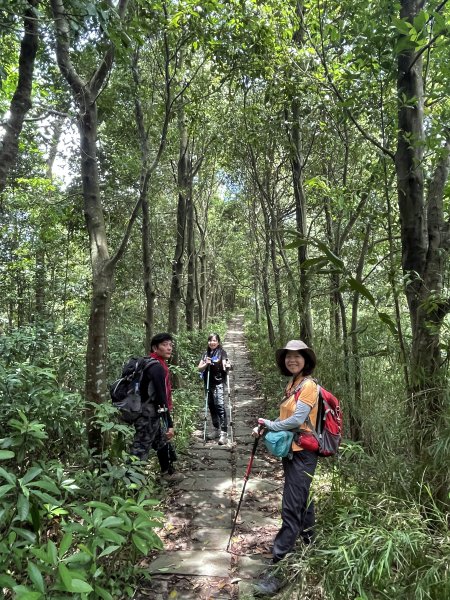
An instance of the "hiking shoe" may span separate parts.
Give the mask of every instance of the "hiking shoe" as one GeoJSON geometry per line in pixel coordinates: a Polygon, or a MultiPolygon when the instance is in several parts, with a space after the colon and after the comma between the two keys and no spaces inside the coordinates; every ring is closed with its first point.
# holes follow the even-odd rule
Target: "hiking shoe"
{"type": "Polygon", "coordinates": [[[271,575],[267,575],[257,582],[254,587],[254,594],[257,596],[270,596],[276,594],[283,586],[281,580],[271,575]]]}
{"type": "Polygon", "coordinates": [[[214,440],[218,438],[219,438],[220,434],[220,430],[217,428],[215,428],[213,432],[207,435],[207,439],[210,440],[214,440]]]}
{"type": "Polygon", "coordinates": [[[181,481],[185,478],[183,474],[175,472],[170,473],[168,472],[163,472],[165,473],[161,473],[161,481],[168,483],[176,483],[181,481]]]}
{"type": "Polygon", "coordinates": [[[227,444],[228,439],[227,438],[227,432],[223,432],[223,430],[220,434],[220,436],[218,442],[219,445],[223,445],[227,444]]]}

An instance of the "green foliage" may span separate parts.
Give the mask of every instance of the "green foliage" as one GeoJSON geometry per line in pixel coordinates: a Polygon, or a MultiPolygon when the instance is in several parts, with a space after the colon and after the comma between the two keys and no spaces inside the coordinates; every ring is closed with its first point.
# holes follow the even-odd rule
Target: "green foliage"
{"type": "MultiPolygon", "coordinates": [[[[130,593],[139,570],[136,565],[138,556],[163,547],[155,530],[161,527],[162,513],[154,509],[157,501],[149,498],[149,490],[132,466],[128,466],[128,478],[120,474],[122,495],[113,495],[111,481],[106,485],[103,475],[112,476],[112,465],[106,465],[102,473],[91,473],[87,470],[69,477],[63,466],[42,461],[37,463],[32,459],[46,438],[43,423],[28,421],[23,413],[19,413],[19,419],[11,419],[8,424],[8,435],[0,441],[0,479],[4,481],[0,487],[0,559],[3,569],[0,579],[0,586],[14,593],[14,598],[61,598],[68,594],[76,594],[80,597],[111,599],[130,593]],[[97,498],[102,486],[109,488],[103,501],[89,499],[89,489],[76,484],[85,481],[89,474],[94,484],[91,489],[92,497],[97,498]]],[[[120,475],[113,473],[117,482],[120,475]]]]}
{"type": "MultiPolygon", "coordinates": [[[[319,467],[316,478],[322,482],[316,492],[319,508],[317,530],[319,534],[313,551],[299,552],[291,561],[295,589],[299,590],[312,581],[323,586],[326,596],[338,600],[358,598],[368,600],[387,598],[423,600],[427,598],[437,600],[448,596],[450,590],[448,576],[447,557],[450,550],[450,538],[447,524],[443,515],[436,509],[430,514],[429,508],[410,497],[394,497],[385,487],[380,495],[379,486],[386,473],[375,458],[366,456],[360,447],[350,445],[344,447],[339,463],[322,463],[319,467]]],[[[392,462],[390,468],[402,467],[392,462]]],[[[427,497],[430,491],[423,489],[427,497]]]]}

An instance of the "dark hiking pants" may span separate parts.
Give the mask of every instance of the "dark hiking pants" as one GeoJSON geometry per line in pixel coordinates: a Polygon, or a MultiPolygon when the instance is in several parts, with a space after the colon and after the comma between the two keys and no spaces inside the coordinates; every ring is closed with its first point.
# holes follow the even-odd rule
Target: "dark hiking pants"
{"type": "Polygon", "coordinates": [[[212,422],[214,427],[222,431],[227,432],[227,416],[224,401],[224,388],[222,383],[209,389],[208,398],[208,406],[211,416],[212,422]]]}
{"type": "Polygon", "coordinates": [[[315,519],[313,502],[309,498],[309,491],[316,467],[318,459],[317,453],[302,450],[293,453],[293,459],[282,458],[285,479],[282,503],[282,526],[275,538],[273,548],[273,562],[277,562],[294,549],[297,538],[301,536],[305,543],[311,543],[314,534],[313,530],[315,519]]]}
{"type": "Polygon", "coordinates": [[[147,460],[151,449],[156,450],[162,473],[170,470],[172,461],[170,451],[160,417],[154,405],[150,403],[143,405],[142,414],[133,424],[135,428],[135,436],[130,450],[130,454],[138,457],[142,462],[147,460]]]}

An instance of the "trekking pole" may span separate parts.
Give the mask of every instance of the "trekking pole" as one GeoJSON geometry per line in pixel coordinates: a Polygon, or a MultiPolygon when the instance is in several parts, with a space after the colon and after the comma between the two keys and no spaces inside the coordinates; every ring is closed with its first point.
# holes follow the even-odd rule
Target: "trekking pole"
{"type": "Polygon", "coordinates": [[[249,478],[258,443],[264,426],[259,424],[257,433],[259,434],[255,437],[249,462],[247,466],[246,472],[244,476],[244,481],[242,490],[239,502],[237,508],[233,523],[232,528],[226,549],[228,551],[231,541],[233,535],[236,527],[237,519],[239,513],[245,490],[246,484],[249,478]]]}
{"type": "Polygon", "coordinates": [[[231,402],[230,385],[230,381],[229,372],[227,369],[227,380],[228,400],[229,410],[230,424],[229,422],[230,430],[230,440],[232,444],[233,442],[233,427],[232,406],[231,402]]]}
{"type": "Polygon", "coordinates": [[[204,439],[204,443],[206,443],[206,439],[207,419],[208,405],[209,389],[209,385],[210,369],[208,365],[207,370],[207,381],[206,386],[205,403],[204,424],[204,433],[203,437],[204,439]]]}

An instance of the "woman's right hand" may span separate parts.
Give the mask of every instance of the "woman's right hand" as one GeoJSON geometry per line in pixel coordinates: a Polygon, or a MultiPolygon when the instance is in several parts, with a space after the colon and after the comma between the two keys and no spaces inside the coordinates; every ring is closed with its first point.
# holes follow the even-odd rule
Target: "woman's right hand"
{"type": "Polygon", "coordinates": [[[252,431],[252,437],[254,437],[256,438],[261,436],[263,432],[264,428],[265,427],[261,424],[257,425],[252,431]]]}

